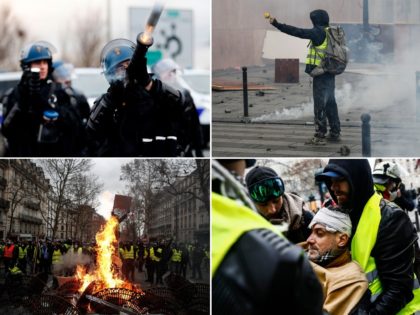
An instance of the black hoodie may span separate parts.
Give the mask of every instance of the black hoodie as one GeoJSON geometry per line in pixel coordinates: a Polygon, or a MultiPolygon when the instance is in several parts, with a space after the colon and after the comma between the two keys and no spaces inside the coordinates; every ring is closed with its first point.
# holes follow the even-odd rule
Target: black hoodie
{"type": "MultiPolygon", "coordinates": [[[[295,27],[290,25],[278,23],[275,19],[272,24],[274,26],[281,31],[289,35],[305,39],[311,40],[314,45],[317,46],[321,45],[325,39],[326,35],[325,28],[329,26],[329,17],[328,13],[324,10],[315,10],[310,13],[310,18],[313,24],[313,28],[309,29],[304,29],[295,27]]],[[[310,73],[315,66],[311,65],[307,65],[305,72],[310,73]]]]}
{"type": "MultiPolygon", "coordinates": [[[[383,290],[382,294],[369,307],[369,314],[395,314],[401,309],[412,299],[414,246],[417,236],[414,227],[406,213],[395,204],[382,199],[380,204],[381,212],[381,218],[376,243],[370,255],[375,258],[377,269],[383,290]]],[[[370,198],[374,194],[373,181],[370,166],[366,159],[331,159],[323,172],[333,171],[342,175],[348,182],[350,186],[350,215],[353,227],[353,236],[356,229],[365,205],[370,198]]],[[[317,179],[325,182],[333,199],[337,201],[335,194],[331,189],[331,178],[318,174],[317,179]]]]}

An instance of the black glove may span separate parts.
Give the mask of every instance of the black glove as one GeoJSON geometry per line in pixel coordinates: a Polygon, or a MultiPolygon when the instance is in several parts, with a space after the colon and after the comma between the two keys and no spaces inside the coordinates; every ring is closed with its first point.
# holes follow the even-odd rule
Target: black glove
{"type": "Polygon", "coordinates": [[[24,87],[28,87],[29,85],[29,81],[31,77],[31,73],[30,69],[25,69],[22,74],[21,79],[19,83],[20,86],[24,87]]]}
{"type": "Polygon", "coordinates": [[[30,75],[28,83],[29,89],[29,94],[32,95],[38,95],[40,92],[40,77],[39,72],[34,72],[30,71],[30,75]]]}
{"type": "Polygon", "coordinates": [[[119,80],[116,80],[111,83],[108,92],[111,103],[116,106],[120,106],[123,103],[124,99],[124,82],[123,82],[119,80]]]}
{"type": "Polygon", "coordinates": [[[147,52],[149,47],[153,44],[153,39],[150,44],[144,44],[140,41],[141,33],[137,38],[137,45],[132,58],[130,64],[127,69],[127,73],[130,81],[135,80],[142,86],[145,87],[150,83],[151,79],[150,75],[148,74],[147,67],[147,60],[145,56],[147,52]]]}

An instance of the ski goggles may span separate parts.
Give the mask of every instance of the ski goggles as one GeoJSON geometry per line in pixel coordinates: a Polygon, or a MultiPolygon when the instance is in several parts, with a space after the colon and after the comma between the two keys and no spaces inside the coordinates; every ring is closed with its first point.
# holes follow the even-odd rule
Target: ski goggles
{"type": "Polygon", "coordinates": [[[249,193],[252,200],[257,203],[265,203],[270,200],[282,196],[284,193],[284,184],[281,179],[277,177],[278,178],[271,178],[262,180],[257,182],[253,184],[248,187],[249,193]]]}

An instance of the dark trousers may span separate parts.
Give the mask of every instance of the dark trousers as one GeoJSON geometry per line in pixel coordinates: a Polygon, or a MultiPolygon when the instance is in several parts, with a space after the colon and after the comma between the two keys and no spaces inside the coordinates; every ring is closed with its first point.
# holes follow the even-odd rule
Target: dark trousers
{"type": "Polygon", "coordinates": [[[125,259],[123,263],[123,267],[125,270],[125,272],[123,272],[126,278],[127,279],[132,281],[133,282],[134,282],[134,278],[135,264],[133,259],[125,259]]]}
{"type": "Polygon", "coordinates": [[[313,78],[313,84],[314,112],[315,131],[319,135],[324,136],[327,132],[327,120],[330,127],[330,132],[334,134],[340,134],[341,129],[340,126],[340,122],[338,114],[337,105],[335,98],[335,75],[329,74],[327,73],[313,78]]]}

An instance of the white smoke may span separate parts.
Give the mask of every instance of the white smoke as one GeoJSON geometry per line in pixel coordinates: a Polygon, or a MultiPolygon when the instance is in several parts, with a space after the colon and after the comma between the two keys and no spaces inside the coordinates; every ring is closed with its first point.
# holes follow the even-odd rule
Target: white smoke
{"type": "Polygon", "coordinates": [[[75,268],[78,265],[88,265],[92,263],[92,259],[89,255],[73,253],[74,252],[70,249],[68,252],[63,255],[62,256],[62,263],[60,264],[55,264],[54,267],[54,273],[57,274],[61,274],[63,271],[75,268]]]}

